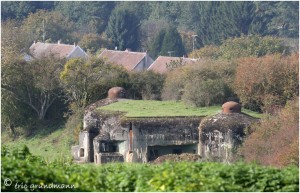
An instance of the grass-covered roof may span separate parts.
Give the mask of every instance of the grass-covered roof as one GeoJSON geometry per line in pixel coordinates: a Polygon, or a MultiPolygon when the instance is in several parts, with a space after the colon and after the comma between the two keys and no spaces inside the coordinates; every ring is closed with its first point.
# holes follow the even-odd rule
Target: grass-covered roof
{"type": "MultiPolygon", "coordinates": [[[[186,106],[183,102],[169,101],[165,101],[143,100],[124,100],[114,103],[108,105],[98,108],[98,110],[102,110],[118,112],[124,112],[126,117],[166,117],[187,116],[206,116],[213,115],[221,111],[221,106],[200,107],[196,107],[186,106]]],[[[256,117],[260,117],[260,114],[242,108],[242,112],[243,112],[252,116],[256,117]]]]}

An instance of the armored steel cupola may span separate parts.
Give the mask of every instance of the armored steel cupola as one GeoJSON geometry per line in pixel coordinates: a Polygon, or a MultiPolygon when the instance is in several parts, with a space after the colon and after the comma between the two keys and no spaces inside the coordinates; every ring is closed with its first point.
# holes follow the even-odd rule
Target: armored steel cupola
{"type": "Polygon", "coordinates": [[[227,114],[230,113],[241,113],[241,108],[242,108],[241,104],[238,103],[233,101],[231,101],[224,103],[222,106],[222,112],[227,114]]]}
{"type": "Polygon", "coordinates": [[[109,89],[108,94],[108,98],[125,98],[125,93],[126,93],[124,88],[120,87],[111,87],[113,88],[109,89]]]}

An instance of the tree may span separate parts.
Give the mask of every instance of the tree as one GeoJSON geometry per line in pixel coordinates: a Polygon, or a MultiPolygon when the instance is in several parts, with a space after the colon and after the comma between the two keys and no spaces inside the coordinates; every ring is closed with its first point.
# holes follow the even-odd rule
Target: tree
{"type": "Polygon", "coordinates": [[[97,101],[98,100],[106,97],[107,92],[110,87],[115,86],[123,86],[124,84],[123,80],[126,80],[128,76],[125,70],[117,66],[113,66],[100,59],[92,58],[86,61],[82,59],[72,59],[68,61],[65,65],[64,70],[60,73],[60,78],[64,86],[65,91],[68,95],[68,99],[72,106],[70,110],[75,111],[80,110],[86,107],[87,105],[97,101]]]}
{"type": "Polygon", "coordinates": [[[228,38],[227,40],[223,41],[219,48],[220,56],[221,57],[229,60],[231,59],[245,57],[253,56],[257,57],[261,57],[268,54],[276,54],[274,53],[283,54],[288,54],[289,52],[289,48],[283,45],[283,40],[279,38],[268,36],[262,37],[255,35],[251,35],[253,36],[244,36],[237,38],[228,38]]]}
{"type": "Polygon", "coordinates": [[[162,46],[164,38],[166,34],[166,30],[165,29],[161,29],[154,39],[152,43],[150,48],[149,53],[154,59],[158,57],[160,53],[162,46]]]}
{"type": "Polygon", "coordinates": [[[287,2],[281,1],[283,2],[277,2],[276,7],[276,16],[272,18],[272,23],[271,21],[270,30],[274,32],[273,33],[274,35],[278,35],[281,37],[287,37],[298,38],[299,36],[299,2],[287,2]]]}
{"type": "Polygon", "coordinates": [[[39,9],[52,10],[54,7],[54,2],[44,1],[4,1],[2,2],[1,3],[1,14],[2,20],[10,19],[14,19],[21,20],[27,17],[29,13],[34,13],[39,9]]]}
{"type": "Polygon", "coordinates": [[[71,20],[76,23],[76,28],[82,33],[96,33],[100,34],[104,31],[108,21],[110,15],[115,6],[115,2],[109,2],[97,1],[87,2],[73,1],[65,2],[61,1],[56,4],[55,10],[58,11],[71,20]]]}
{"type": "Polygon", "coordinates": [[[86,51],[91,53],[94,54],[102,48],[108,47],[110,44],[109,42],[104,39],[104,38],[97,34],[91,33],[87,33],[89,34],[84,34],[81,39],[78,43],[82,49],[86,50],[86,51]]]}
{"type": "Polygon", "coordinates": [[[124,50],[127,48],[129,48],[133,50],[137,50],[138,49],[140,44],[139,41],[139,29],[140,23],[137,17],[132,13],[127,10],[121,10],[118,9],[114,10],[109,19],[109,21],[106,30],[107,36],[112,39],[112,41],[116,47],[120,50],[124,50]]]}
{"type": "Polygon", "coordinates": [[[234,89],[244,106],[250,109],[258,111],[263,111],[272,113],[273,109],[285,105],[287,101],[292,99],[294,97],[299,95],[299,57],[298,53],[291,54],[293,55],[283,57],[279,55],[269,55],[259,58],[252,57],[240,59],[236,72],[236,76],[234,82],[234,89]]]}
{"type": "Polygon", "coordinates": [[[129,94],[129,97],[134,99],[153,100],[157,100],[161,99],[161,95],[165,78],[165,76],[161,74],[156,73],[152,71],[143,71],[145,72],[130,73],[130,76],[128,85],[126,88],[129,94]]]}
{"type": "Polygon", "coordinates": [[[195,50],[194,53],[191,53],[190,56],[195,55],[201,58],[219,59],[234,60],[238,58],[254,56],[255,57],[260,57],[264,56],[268,54],[276,54],[288,55],[291,51],[290,47],[284,45],[284,39],[275,37],[269,36],[262,37],[257,35],[250,35],[248,36],[243,36],[235,38],[229,38],[223,41],[221,45],[219,46],[208,45],[198,50],[195,50]]]}
{"type": "Polygon", "coordinates": [[[41,10],[33,14],[32,13],[24,20],[21,27],[23,30],[23,36],[27,36],[27,46],[31,45],[33,41],[38,41],[45,42],[43,41],[52,42],[56,42],[61,39],[65,43],[69,43],[74,44],[72,33],[75,27],[73,22],[69,20],[65,17],[59,12],[49,12],[41,10]]]}
{"type": "Polygon", "coordinates": [[[178,67],[168,73],[166,79],[163,90],[163,96],[162,94],[164,100],[183,100],[187,104],[195,106],[209,106],[218,104],[218,105],[228,100],[229,97],[235,97],[231,86],[233,79],[235,69],[235,65],[232,63],[221,61],[211,61],[207,60],[205,64],[201,63],[190,66],[186,66],[178,67]]]}
{"type": "Polygon", "coordinates": [[[175,27],[174,26],[168,28],[164,36],[163,41],[161,47],[160,53],[158,54],[166,56],[169,55],[170,52],[172,56],[176,56],[181,57],[184,55],[185,55],[185,49],[183,45],[181,37],[179,33],[175,27]]]}
{"type": "MultiPolygon", "coordinates": [[[[61,115],[62,109],[57,108],[57,103],[61,102],[61,94],[59,84],[57,77],[57,71],[53,71],[57,68],[60,69],[60,62],[55,60],[41,60],[28,63],[24,61],[22,53],[28,42],[28,37],[24,36],[23,29],[19,22],[12,20],[6,20],[2,25],[1,33],[2,37],[1,48],[2,55],[1,60],[1,93],[2,91],[1,100],[2,104],[1,109],[2,120],[3,126],[7,127],[12,131],[13,135],[17,135],[13,128],[20,127],[32,129],[29,125],[33,124],[36,120],[53,119],[51,112],[56,107],[56,115],[61,115]]],[[[60,104],[60,108],[64,105],[60,104]]]]}
{"type": "Polygon", "coordinates": [[[59,99],[63,95],[61,88],[60,90],[58,75],[60,70],[62,66],[61,62],[52,58],[47,59],[35,60],[34,61],[28,62],[18,59],[12,60],[2,66],[2,72],[1,76],[2,80],[1,85],[3,89],[7,92],[9,92],[14,99],[22,103],[27,105],[27,107],[36,113],[36,117],[40,120],[44,120],[50,107],[52,106],[55,101],[59,99]]]}
{"type": "Polygon", "coordinates": [[[256,9],[255,10],[255,16],[251,24],[250,29],[251,33],[260,35],[264,36],[266,35],[270,35],[282,37],[292,37],[296,38],[299,34],[299,3],[290,1],[288,2],[255,2],[256,9]]]}

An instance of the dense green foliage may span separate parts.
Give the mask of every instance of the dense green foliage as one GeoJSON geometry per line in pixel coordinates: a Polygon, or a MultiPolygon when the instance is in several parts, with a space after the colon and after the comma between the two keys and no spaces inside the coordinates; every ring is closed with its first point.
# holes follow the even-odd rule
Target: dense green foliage
{"type": "Polygon", "coordinates": [[[222,60],[218,61],[210,60],[212,61],[207,60],[204,64],[199,62],[199,64],[193,65],[188,65],[172,70],[167,76],[162,95],[164,100],[183,100],[187,104],[199,107],[215,105],[220,105],[229,100],[229,98],[236,97],[231,87],[235,70],[235,65],[229,62],[223,61],[222,60]]]}
{"type": "Polygon", "coordinates": [[[234,165],[226,165],[219,163],[212,163],[200,162],[190,163],[186,162],[172,163],[165,163],[160,165],[138,164],[119,164],[115,163],[100,166],[86,165],[74,165],[69,162],[63,163],[58,161],[45,163],[41,158],[31,155],[27,147],[17,150],[11,150],[4,147],[1,152],[2,163],[1,166],[1,191],[98,191],[102,192],[109,191],[117,191],[121,192],[126,191],[177,191],[183,192],[194,191],[203,191],[207,192],[220,191],[236,191],[240,192],[249,191],[253,192],[258,191],[295,191],[299,191],[299,179],[298,175],[299,171],[297,167],[289,167],[282,169],[278,169],[253,165],[248,165],[241,163],[234,165]],[[45,188],[45,185],[51,186],[52,183],[64,188],[45,188]],[[10,186],[5,186],[5,182],[9,182],[10,186]],[[38,187],[33,189],[34,184],[38,187]],[[68,189],[67,185],[72,187],[68,189]],[[24,188],[26,184],[27,188],[24,188]]]}
{"type": "MultiPolygon", "coordinates": [[[[174,27],[169,27],[166,31],[165,35],[164,35],[160,50],[155,50],[158,51],[159,51],[159,55],[166,56],[173,56],[182,57],[185,53],[185,49],[183,45],[181,37],[176,28],[173,26],[174,27]]],[[[161,35],[159,34],[158,34],[159,36],[161,35]]],[[[159,38],[160,40],[160,37],[159,38]]]]}
{"type": "Polygon", "coordinates": [[[64,67],[60,74],[60,79],[68,96],[69,100],[74,106],[75,111],[79,109],[84,108],[88,105],[98,100],[106,97],[107,91],[110,88],[116,85],[123,86],[125,81],[128,79],[128,74],[124,69],[119,66],[114,66],[109,64],[102,59],[92,58],[88,60],[81,59],[77,58],[78,59],[72,59],[67,62],[64,67]]]}
{"type": "Polygon", "coordinates": [[[257,35],[253,35],[249,36],[244,36],[237,38],[229,38],[223,41],[220,46],[216,46],[208,45],[202,48],[191,53],[190,56],[196,55],[197,57],[209,59],[220,59],[233,60],[239,58],[252,56],[257,57],[261,57],[268,54],[277,54],[275,53],[286,55],[290,53],[290,48],[285,45],[284,39],[275,37],[269,36],[262,37],[257,35]]]}
{"type": "MultiPolygon", "coordinates": [[[[146,22],[154,24],[150,27],[147,25],[141,25],[143,33],[142,36],[146,34],[152,36],[145,39],[139,37],[147,42],[139,42],[144,46],[140,49],[147,49],[147,45],[151,42],[155,35],[151,31],[156,28],[158,32],[161,28],[157,28],[162,22],[173,25],[183,33],[192,31],[198,35],[196,48],[211,44],[219,44],[225,39],[232,37],[238,37],[242,35],[249,35],[253,34],[265,36],[269,35],[283,37],[297,38],[299,34],[299,4],[297,1],[291,2],[277,1],[279,2],[246,2],[211,2],[207,1],[189,2],[28,2],[20,2],[1,2],[1,15],[3,20],[12,19],[16,19],[21,20],[27,17],[30,13],[35,13],[39,10],[45,10],[49,12],[57,11],[65,17],[76,24],[73,29],[81,34],[86,33],[103,33],[109,24],[109,17],[113,18],[117,10],[127,10],[131,15],[135,15],[144,23],[146,22]]],[[[135,31],[135,25],[132,29],[132,24],[136,25],[136,22],[130,18],[127,19],[126,28],[135,31]]],[[[130,47],[131,49],[136,50],[136,47],[130,47]]],[[[50,25],[49,30],[51,31],[50,25]]]]}
{"type": "Polygon", "coordinates": [[[128,99],[129,98],[135,99],[154,100],[160,100],[161,98],[161,94],[165,80],[165,76],[161,74],[155,73],[152,71],[146,71],[142,72],[130,73],[129,80],[129,81],[125,87],[128,99]]]}
{"type": "Polygon", "coordinates": [[[127,10],[124,10],[116,9],[111,15],[109,19],[108,25],[106,29],[107,36],[111,38],[114,45],[120,50],[124,50],[127,48],[131,49],[135,51],[139,46],[139,28],[140,22],[137,16],[136,16],[127,10]]]}
{"type": "Polygon", "coordinates": [[[97,33],[101,34],[105,29],[107,25],[109,17],[111,13],[115,6],[115,2],[99,2],[95,1],[89,2],[71,1],[73,2],[57,1],[59,2],[56,2],[55,10],[58,11],[70,19],[77,24],[76,26],[77,30],[81,33],[97,33]]]}

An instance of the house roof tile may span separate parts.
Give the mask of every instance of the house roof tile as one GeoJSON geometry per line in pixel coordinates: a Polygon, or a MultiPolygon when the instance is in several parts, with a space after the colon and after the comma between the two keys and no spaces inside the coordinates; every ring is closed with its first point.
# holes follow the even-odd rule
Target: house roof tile
{"type": "Polygon", "coordinates": [[[134,69],[137,64],[142,61],[145,56],[146,58],[147,53],[145,52],[135,52],[127,51],[109,50],[105,49],[99,56],[99,58],[107,59],[110,62],[114,64],[122,65],[126,69],[130,71],[134,69]]]}
{"type": "Polygon", "coordinates": [[[162,74],[167,72],[168,71],[167,64],[168,64],[173,61],[180,61],[178,60],[182,59],[184,65],[189,64],[195,64],[197,60],[195,59],[185,58],[179,57],[175,57],[159,56],[151,65],[148,69],[149,70],[151,70],[157,73],[161,73],[162,74]]]}
{"type": "Polygon", "coordinates": [[[72,52],[75,47],[74,45],[60,44],[44,43],[39,42],[32,44],[30,48],[29,47],[30,53],[31,55],[36,58],[39,58],[53,56],[59,58],[65,58],[72,52]]]}

